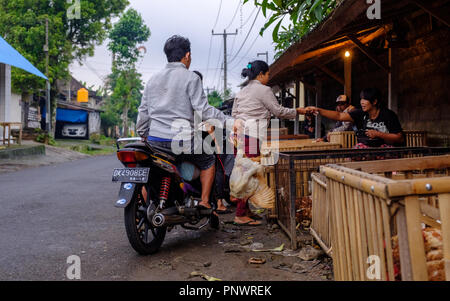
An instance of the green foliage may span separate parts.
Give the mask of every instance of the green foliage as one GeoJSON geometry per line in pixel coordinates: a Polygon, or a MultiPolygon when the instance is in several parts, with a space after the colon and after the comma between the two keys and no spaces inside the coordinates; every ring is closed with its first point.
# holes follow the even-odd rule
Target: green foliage
{"type": "Polygon", "coordinates": [[[95,144],[104,145],[113,146],[115,142],[113,139],[105,137],[106,136],[102,135],[95,133],[97,134],[91,134],[89,139],[91,143],[95,144]]]}
{"type": "Polygon", "coordinates": [[[56,145],[56,142],[54,138],[50,135],[46,133],[41,133],[36,137],[36,141],[42,143],[43,143],[54,146],[56,145]]]}
{"type": "MultiPolygon", "coordinates": [[[[67,13],[71,3],[65,0],[55,0],[51,1],[45,0],[0,0],[0,35],[34,65],[40,70],[45,72],[45,55],[43,48],[45,41],[45,18],[49,19],[49,77],[51,84],[57,79],[64,79],[69,77],[68,67],[73,60],[82,60],[86,55],[93,56],[95,45],[100,45],[106,37],[107,31],[111,26],[111,19],[123,11],[128,4],[128,0],[114,0],[110,1],[96,0],[81,0],[81,19],[68,20],[67,13]]],[[[18,93],[27,92],[34,92],[45,87],[44,80],[19,69],[13,68],[12,75],[12,82],[13,90],[18,93]]]]}
{"type": "Polygon", "coordinates": [[[122,69],[131,65],[131,66],[135,64],[140,56],[140,53],[138,49],[138,44],[147,41],[150,36],[150,30],[145,24],[140,14],[135,9],[128,9],[121,18],[118,23],[115,24],[109,35],[110,41],[107,48],[115,55],[115,64],[117,68],[122,69]]]}
{"type": "MultiPolygon", "coordinates": [[[[311,30],[327,16],[331,13],[336,6],[344,0],[258,0],[254,0],[254,5],[261,7],[264,16],[267,17],[267,11],[269,10],[273,12],[272,16],[266,22],[260,32],[262,36],[269,26],[276,24],[272,33],[272,37],[275,44],[276,57],[278,57],[288,48],[311,30]],[[282,25],[283,21],[288,24],[287,27],[282,25]]],[[[250,0],[244,0],[245,4],[250,0]]]]}
{"type": "Polygon", "coordinates": [[[232,91],[229,89],[228,89],[224,92],[226,93],[219,93],[219,92],[215,90],[211,92],[208,96],[208,103],[212,106],[216,107],[217,108],[221,106],[225,100],[229,99],[232,91]]]}
{"type": "Polygon", "coordinates": [[[102,115],[102,120],[111,125],[118,125],[122,115],[123,117],[123,125],[125,136],[127,135],[129,122],[127,120],[137,120],[138,109],[142,95],[143,85],[140,73],[137,73],[136,64],[141,55],[138,49],[138,45],[148,40],[150,36],[150,30],[145,24],[140,14],[133,9],[129,9],[114,26],[109,36],[110,41],[108,45],[109,50],[113,52],[114,60],[111,74],[109,76],[108,90],[112,93],[107,100],[105,111],[102,115]]]}
{"type": "Polygon", "coordinates": [[[212,106],[216,107],[216,108],[221,106],[223,102],[222,96],[221,96],[219,92],[216,91],[212,91],[208,96],[208,103],[212,106]]]}

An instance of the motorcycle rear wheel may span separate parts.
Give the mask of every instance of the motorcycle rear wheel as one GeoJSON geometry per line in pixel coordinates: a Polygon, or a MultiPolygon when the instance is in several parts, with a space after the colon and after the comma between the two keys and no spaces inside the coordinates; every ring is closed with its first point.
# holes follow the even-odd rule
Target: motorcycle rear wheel
{"type": "Polygon", "coordinates": [[[157,252],[164,241],[167,228],[165,227],[157,228],[153,227],[148,219],[146,214],[148,205],[142,197],[140,192],[141,187],[138,186],[132,200],[129,205],[125,208],[124,213],[125,226],[128,239],[134,250],[141,255],[150,255],[157,252]]]}

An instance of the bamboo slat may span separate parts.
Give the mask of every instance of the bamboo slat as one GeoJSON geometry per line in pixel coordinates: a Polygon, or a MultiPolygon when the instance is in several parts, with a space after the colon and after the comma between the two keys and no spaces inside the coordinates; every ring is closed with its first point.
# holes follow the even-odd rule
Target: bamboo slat
{"type": "Polygon", "coordinates": [[[422,229],[420,221],[421,217],[420,206],[420,202],[417,196],[409,196],[405,198],[406,218],[408,233],[409,246],[411,258],[412,266],[413,279],[416,281],[428,281],[428,276],[426,262],[426,258],[422,233],[422,229]]]}
{"type": "Polygon", "coordinates": [[[450,193],[449,193],[439,195],[440,208],[440,212],[442,224],[442,228],[443,248],[443,254],[445,274],[446,280],[450,282],[450,193]]]}

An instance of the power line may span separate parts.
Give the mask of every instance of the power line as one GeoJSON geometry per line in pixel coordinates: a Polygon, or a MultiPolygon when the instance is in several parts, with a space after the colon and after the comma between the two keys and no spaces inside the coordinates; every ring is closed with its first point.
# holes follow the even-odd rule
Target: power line
{"type": "Polygon", "coordinates": [[[205,77],[206,78],[207,78],[209,69],[210,58],[212,45],[212,38],[213,38],[211,35],[209,49],[208,53],[208,57],[206,70],[207,70],[205,77]]]}
{"type": "Polygon", "coordinates": [[[254,26],[261,10],[261,8],[260,7],[251,27],[248,32],[246,37],[244,41],[239,49],[232,59],[230,60],[230,64],[231,63],[235,60],[237,56],[240,52],[244,46],[254,26]]]}
{"type": "Polygon", "coordinates": [[[230,35],[234,35],[235,37],[238,33],[238,32],[237,28],[235,33],[227,33],[225,29],[223,34],[215,34],[213,29],[212,34],[214,36],[223,36],[223,40],[224,54],[223,56],[224,60],[223,64],[224,80],[224,95],[227,88],[227,69],[228,65],[227,46],[227,37],[230,35]]]}
{"type": "MultiPolygon", "coordinates": [[[[238,63],[234,66],[235,67],[231,69],[233,69],[239,66],[244,59],[248,58],[248,54],[252,49],[256,42],[260,36],[260,35],[258,32],[254,40],[251,45],[248,49],[246,53],[241,58],[238,63]]],[[[273,13],[268,17],[270,19],[273,13]]],[[[238,58],[240,57],[235,56],[238,58]]]]}
{"type": "Polygon", "coordinates": [[[238,12],[241,5],[241,0],[239,0],[238,4],[233,17],[230,23],[225,29],[228,29],[233,23],[236,17],[238,12]]]}
{"type": "MultiPolygon", "coordinates": [[[[220,63],[221,59],[222,51],[219,52],[219,55],[217,65],[215,74],[213,80],[213,84],[216,80],[217,74],[217,70],[219,70],[220,63]]],[[[223,40],[221,46],[219,49],[220,50],[221,50],[222,46],[223,42],[223,40]]],[[[220,79],[220,74],[219,77],[220,79]]]]}
{"type": "Polygon", "coordinates": [[[233,39],[232,46],[230,52],[231,54],[233,52],[236,40],[237,36],[236,34],[233,39]]]}
{"type": "Polygon", "coordinates": [[[221,12],[222,4],[222,0],[220,2],[220,3],[218,12],[215,23],[213,27],[214,29],[216,26],[221,12]]]}
{"type": "Polygon", "coordinates": [[[257,8],[258,7],[255,7],[247,19],[242,25],[242,27],[246,26],[247,24],[250,20],[257,8]]]}

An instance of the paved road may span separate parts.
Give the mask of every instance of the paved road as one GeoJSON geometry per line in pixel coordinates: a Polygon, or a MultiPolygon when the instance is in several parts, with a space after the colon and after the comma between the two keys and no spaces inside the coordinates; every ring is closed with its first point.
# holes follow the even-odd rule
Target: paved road
{"type": "MultiPolygon", "coordinates": [[[[69,255],[78,255],[81,259],[81,280],[186,280],[194,268],[213,276],[228,280],[291,280],[324,279],[320,272],[309,275],[277,270],[266,264],[263,268],[249,267],[247,262],[252,253],[232,253],[224,252],[223,244],[230,242],[238,242],[248,239],[264,242],[267,247],[275,247],[283,243],[288,244],[286,237],[279,231],[270,235],[265,227],[247,229],[243,228],[215,231],[206,229],[197,232],[176,229],[168,234],[160,252],[153,256],[142,257],[133,251],[128,243],[123,223],[123,210],[113,207],[119,185],[111,182],[112,169],[120,166],[114,155],[90,158],[48,166],[27,169],[0,175],[0,280],[66,280],[66,271],[69,265],[66,261],[69,255]]],[[[233,219],[232,214],[224,218],[233,219]]]]}

